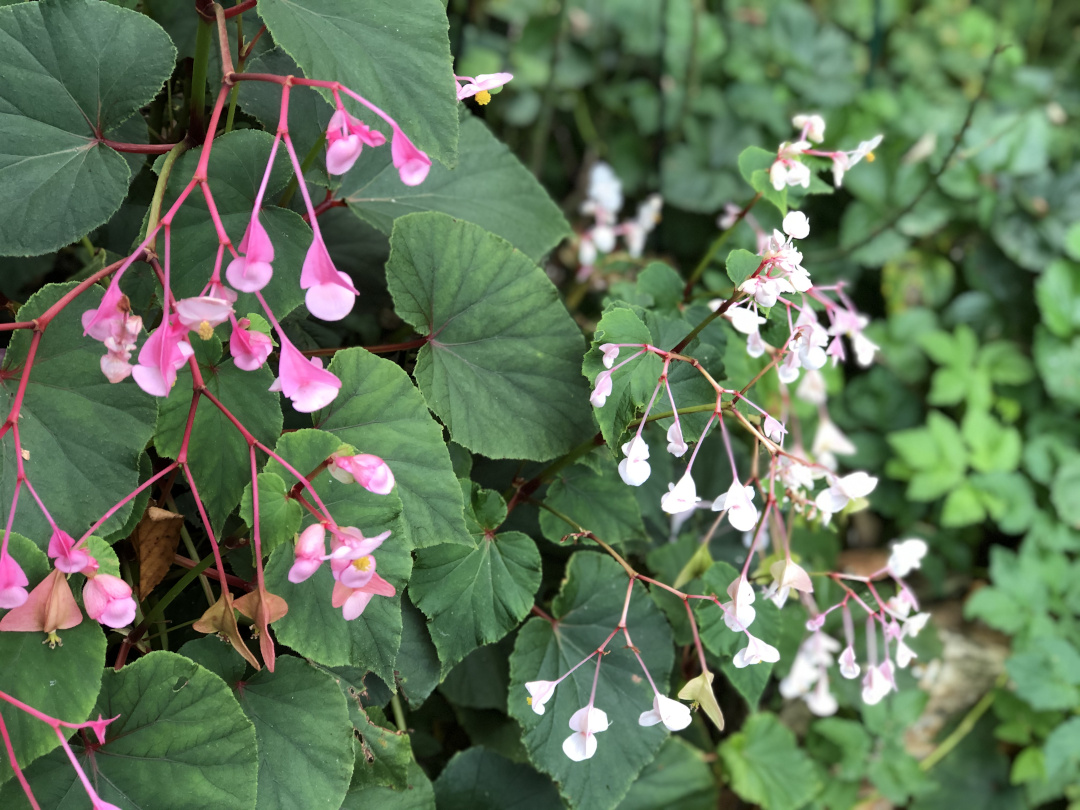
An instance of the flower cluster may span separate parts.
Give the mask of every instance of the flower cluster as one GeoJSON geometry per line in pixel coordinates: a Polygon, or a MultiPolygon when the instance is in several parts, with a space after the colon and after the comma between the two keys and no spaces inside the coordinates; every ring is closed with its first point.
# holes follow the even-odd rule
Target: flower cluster
{"type": "Polygon", "coordinates": [[[809,619],[806,627],[812,633],[801,645],[788,675],[781,681],[780,691],[787,698],[802,697],[813,713],[823,717],[834,714],[838,708],[836,699],[830,693],[827,672],[836,661],[834,654],[841,650],[841,644],[822,630],[828,615],[837,610],[841,612],[845,643],[838,658],[839,672],[846,679],[856,679],[863,673],[861,697],[865,704],[878,704],[889,692],[897,690],[895,672],[908,666],[916,655],[904,640],[916,637],[929,619],[929,614],[919,611],[917,599],[903,579],[919,566],[927,551],[927,544],[921,539],[906,539],[895,544],[885,567],[866,577],[835,573],[829,575],[845,589],[845,595],[839,602],[809,619]],[[855,647],[855,630],[849,602],[853,602],[866,612],[866,662],[862,668],[858,662],[855,647]],[[883,577],[891,578],[896,584],[896,595],[881,601],[874,582],[883,577]],[[845,583],[851,581],[866,584],[878,607],[872,608],[845,583]],[[879,656],[878,639],[878,624],[883,644],[879,656]]]}
{"type": "MultiPolygon", "coordinates": [[[[345,620],[352,620],[361,615],[374,596],[395,596],[395,588],[377,573],[374,553],[391,534],[388,530],[368,539],[358,528],[338,526],[328,521],[311,524],[297,536],[294,552],[294,562],[288,574],[289,582],[300,583],[310,578],[324,562],[329,560],[335,583],[331,597],[333,607],[342,607],[345,620]],[[328,526],[331,534],[330,554],[326,553],[326,536],[328,526]]],[[[328,462],[329,473],[343,483],[357,483],[374,494],[386,495],[393,489],[395,481],[389,466],[379,457],[369,454],[352,454],[338,451],[328,462]]]]}
{"type": "MultiPolygon", "coordinates": [[[[150,229],[142,244],[117,270],[98,308],[83,313],[84,334],[104,343],[107,351],[100,364],[109,382],[118,383],[131,375],[139,387],[152,396],[168,397],[180,370],[194,354],[189,334],[208,340],[216,327],[227,322],[231,325],[229,348],[238,368],[251,371],[264,365],[273,348],[271,336],[251,328],[249,318],[237,318],[234,308],[239,291],[256,295],[276,331],[280,352],[278,376],[270,390],[282,392],[299,412],[313,412],[334,401],[341,384],[316,358],[307,358],[290,342],[260,293],[274,277],[275,247],[260,215],[279,144],[285,144],[314,234],[301,268],[300,281],[308,311],[321,320],[339,321],[351,312],[359,292],[348,275],[336,268],[326,246],[287,125],[289,85],[282,86],[281,117],[243,239],[234,248],[217,213],[207,179],[198,172],[157,225],[150,229]],[[170,287],[171,226],[177,211],[197,186],[201,187],[220,241],[215,262],[200,296],[174,301],[170,287]],[[126,271],[161,232],[166,242],[161,277],[164,290],[160,325],[152,331],[139,352],[136,366],[130,363],[143,320],[130,312],[130,304],[119,285],[126,271]],[[227,250],[232,258],[221,275],[227,250]]],[[[426,178],[432,161],[414,145],[393,119],[360,95],[336,84],[293,80],[297,83],[328,84],[337,106],[327,128],[326,168],[332,176],[350,171],[365,146],[380,147],[387,138],[349,113],[342,100],[343,92],[384,120],[391,129],[391,158],[404,185],[415,186],[426,178]]],[[[206,146],[200,168],[204,171],[210,145],[206,146]]]]}
{"type": "Polygon", "coordinates": [[[60,641],[57,631],[74,627],[82,622],[83,617],[71,589],[68,577],[74,574],[82,574],[85,578],[82,594],[83,605],[90,618],[112,628],[122,628],[131,624],[137,613],[131,587],[119,577],[100,572],[100,562],[87,551],[86,536],[77,542],[71,535],[54,525],[48,545],[48,555],[53,561],[54,568],[31,592],[27,592],[28,580],[21,567],[5,547],[0,552],[0,608],[10,610],[0,621],[0,631],[46,632],[50,644],[57,645],[60,641]]]}
{"type": "Polygon", "coordinates": [[[592,216],[596,223],[581,234],[578,251],[579,269],[577,273],[577,281],[584,281],[592,275],[600,254],[608,254],[615,250],[618,237],[622,237],[630,258],[641,258],[647,237],[659,221],[663,200],[659,194],[652,194],[639,205],[635,216],[620,223],[617,218],[623,206],[623,194],[621,182],[609,164],[599,161],[590,170],[587,196],[580,209],[582,213],[592,216]]]}
{"type": "Polygon", "coordinates": [[[860,143],[856,149],[849,151],[825,151],[813,148],[811,143],[820,143],[824,140],[825,120],[819,115],[800,114],[794,117],[791,124],[800,131],[797,141],[781,143],[777,151],[777,157],[769,171],[770,182],[777,191],[789,186],[799,186],[809,188],[812,175],[810,168],[798,158],[804,154],[831,159],[834,183],[837,188],[841,186],[845,172],[864,159],[871,163],[874,159],[874,152],[884,137],[879,135],[860,143]]]}

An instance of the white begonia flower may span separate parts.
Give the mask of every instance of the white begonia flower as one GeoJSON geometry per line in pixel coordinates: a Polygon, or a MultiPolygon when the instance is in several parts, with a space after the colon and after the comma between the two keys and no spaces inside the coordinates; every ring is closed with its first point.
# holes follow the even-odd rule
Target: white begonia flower
{"type": "Polygon", "coordinates": [[[783,231],[789,236],[795,239],[803,239],[807,237],[809,233],[809,222],[808,218],[804,213],[797,211],[791,211],[784,218],[782,224],[783,231]]]}
{"type": "Polygon", "coordinates": [[[826,381],[824,375],[817,369],[810,369],[802,378],[798,387],[795,392],[796,397],[805,402],[816,405],[822,405],[826,403],[828,398],[826,381]]]}
{"type": "Polygon", "coordinates": [[[896,649],[895,653],[897,666],[902,669],[907,667],[913,659],[917,658],[917,654],[908,646],[904,642],[901,638],[896,640],[896,649]]]}
{"type": "Polygon", "coordinates": [[[616,243],[616,234],[612,227],[604,225],[598,225],[591,230],[592,240],[599,251],[605,253],[609,253],[614,250],[616,243]]]}
{"type": "Polygon", "coordinates": [[[921,566],[921,562],[928,549],[927,544],[921,539],[914,538],[898,542],[893,546],[887,565],[889,573],[894,577],[899,579],[906,576],[913,570],[921,566]]]}
{"type": "Polygon", "coordinates": [[[605,731],[609,726],[609,721],[605,712],[592,706],[586,706],[574,713],[570,719],[569,726],[574,732],[563,742],[563,750],[567,757],[576,762],[591,758],[595,753],[597,745],[595,734],[605,731]]]}
{"type": "Polygon", "coordinates": [[[757,523],[759,516],[758,510],[752,502],[754,495],[754,487],[742,485],[740,481],[735,479],[727,492],[714,500],[711,509],[715,511],[727,510],[727,516],[730,523],[734,528],[740,531],[750,531],[757,523]]]}
{"type": "Polygon", "coordinates": [[[868,705],[876,705],[886,696],[891,689],[890,681],[880,667],[871,666],[864,677],[862,691],[862,701],[868,705]]]}
{"type": "Polygon", "coordinates": [[[776,367],[777,375],[780,381],[786,385],[793,383],[799,376],[801,366],[799,353],[790,347],[788,352],[785,356],[783,361],[776,367]]]}
{"type": "Polygon", "coordinates": [[[639,436],[635,436],[632,440],[622,445],[622,450],[626,457],[618,465],[619,474],[625,483],[631,486],[640,486],[648,479],[651,472],[651,468],[647,460],[649,456],[649,448],[646,442],[639,436]]]}
{"type": "Polygon", "coordinates": [[[915,638],[924,627],[932,615],[926,612],[921,612],[906,620],[904,627],[904,635],[911,638],[915,638]]]}
{"type": "Polygon", "coordinates": [[[613,389],[612,376],[611,372],[606,370],[598,373],[594,383],[594,389],[590,396],[590,401],[593,406],[600,408],[604,406],[613,389]]]}
{"type": "Polygon", "coordinates": [[[839,670],[842,676],[847,679],[852,679],[857,678],[860,673],[860,668],[857,662],[854,649],[850,644],[844,649],[839,658],[839,670]]]}
{"type": "Polygon", "coordinates": [[[811,594],[814,590],[812,581],[805,569],[790,559],[777,560],[769,568],[778,588],[790,588],[811,594]]]}
{"type": "Polygon", "coordinates": [[[766,345],[759,332],[755,332],[748,336],[746,349],[749,357],[756,358],[762,357],[766,350],[766,345]]]}
{"type": "Polygon", "coordinates": [[[865,158],[873,160],[871,156],[874,150],[879,146],[884,137],[881,133],[868,140],[861,142],[856,149],[848,153],[848,161],[847,168],[852,167],[865,158]]]}
{"type": "Polygon", "coordinates": [[[824,140],[824,136],[826,125],[824,118],[818,114],[798,114],[791,120],[794,127],[800,130],[806,129],[806,138],[815,143],[820,143],[824,140]]]}
{"type": "Polygon", "coordinates": [[[697,502],[701,500],[696,494],[696,485],[688,469],[676,484],[669,484],[669,490],[661,499],[661,507],[667,514],[678,514],[694,508],[697,502]]]}
{"type": "Polygon", "coordinates": [[[827,677],[823,676],[818,680],[816,688],[808,695],[804,697],[805,704],[816,717],[828,717],[833,715],[838,711],[839,705],[837,700],[830,690],[827,677]]]}
{"type": "Polygon", "coordinates": [[[829,479],[830,485],[826,490],[818,494],[815,502],[819,509],[830,514],[840,512],[852,501],[869,495],[877,485],[878,478],[861,471],[842,477],[833,477],[829,479]]]}
{"type": "Polygon", "coordinates": [[[783,437],[787,432],[785,426],[780,422],[771,416],[766,415],[762,426],[762,431],[766,437],[777,444],[781,443],[783,437]]]}
{"type": "Polygon", "coordinates": [[[596,246],[588,234],[583,235],[579,245],[578,260],[580,265],[585,266],[590,266],[594,265],[598,257],[596,246]]]}
{"type": "Polygon", "coordinates": [[[829,418],[823,415],[820,419],[812,446],[811,452],[817,461],[830,469],[835,469],[837,464],[835,455],[851,455],[857,452],[857,447],[836,426],[829,418]]]}
{"type": "Polygon", "coordinates": [[[603,363],[606,369],[611,369],[618,358],[620,351],[619,345],[607,343],[603,344],[599,347],[603,356],[603,363]]]}
{"type": "Polygon", "coordinates": [[[545,711],[545,704],[553,695],[558,682],[552,681],[540,680],[538,681],[528,682],[524,685],[530,694],[529,703],[534,712],[539,715],[543,715],[545,711]]]}
{"type": "Polygon", "coordinates": [[[666,435],[668,442],[667,451],[676,457],[681,457],[688,451],[688,446],[684,439],[680,422],[674,420],[672,424],[668,429],[666,435]]]}
{"type": "Polygon", "coordinates": [[[627,250],[631,257],[638,258],[642,255],[647,236],[655,227],[660,218],[660,213],[663,203],[663,198],[658,194],[652,194],[639,205],[635,219],[624,224],[623,234],[627,245],[627,250]]]}
{"type": "Polygon", "coordinates": [[[741,307],[737,306],[731,308],[724,313],[724,317],[728,319],[736,331],[746,335],[750,335],[758,333],[760,325],[766,324],[766,319],[748,307],[741,307]]]}
{"type": "Polygon", "coordinates": [[[581,208],[584,213],[596,213],[598,208],[607,214],[614,215],[620,211],[623,205],[622,184],[610,165],[602,161],[594,164],[590,171],[589,185],[587,197],[581,208]]]}
{"type": "Polygon", "coordinates": [[[768,308],[774,306],[779,296],[784,293],[792,293],[796,291],[793,285],[784,277],[772,277],[760,275],[746,279],[737,289],[753,297],[758,306],[768,308]]]}
{"type": "Polygon", "coordinates": [[[733,663],[736,668],[743,668],[763,662],[772,663],[779,661],[779,650],[760,639],[748,634],[748,645],[733,656],[733,663]]]}
{"type": "Polygon", "coordinates": [[[639,726],[648,727],[661,723],[671,731],[679,731],[689,726],[692,720],[690,709],[687,705],[657,693],[654,697],[652,710],[644,712],[639,717],[639,726]]]}
{"type": "Polygon", "coordinates": [[[732,601],[721,604],[725,623],[731,631],[740,632],[745,630],[752,624],[756,617],[756,610],[751,606],[755,599],[755,593],[745,576],[741,575],[728,586],[727,591],[732,601]]]}

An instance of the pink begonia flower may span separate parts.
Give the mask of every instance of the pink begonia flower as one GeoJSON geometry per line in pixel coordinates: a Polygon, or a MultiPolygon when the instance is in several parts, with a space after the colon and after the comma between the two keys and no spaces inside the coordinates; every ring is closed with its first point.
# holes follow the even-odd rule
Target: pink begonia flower
{"type": "Polygon", "coordinates": [[[534,712],[539,715],[545,714],[545,705],[553,695],[558,682],[554,681],[539,680],[525,683],[525,687],[529,691],[530,696],[527,700],[534,712]]]}
{"type": "Polygon", "coordinates": [[[331,566],[335,579],[343,585],[354,590],[364,588],[376,574],[376,560],[371,554],[353,558],[331,556],[331,566]]]}
{"type": "Polygon", "coordinates": [[[55,529],[51,536],[47,551],[49,557],[55,559],[55,567],[68,574],[78,573],[93,565],[93,559],[84,548],[74,549],[75,540],[71,535],[59,529],[55,529]]]}
{"type": "Polygon", "coordinates": [[[56,639],[52,638],[56,630],[73,628],[81,622],[83,617],[71,591],[66,574],[55,567],[30,593],[27,599],[20,605],[11,610],[0,621],[0,631],[47,632],[50,636],[50,641],[55,643],[56,639]]]}
{"type": "Polygon", "coordinates": [[[678,514],[694,508],[697,502],[701,500],[696,493],[696,485],[688,469],[676,484],[669,483],[669,491],[661,497],[661,509],[668,514],[678,514]]]}
{"type": "Polygon", "coordinates": [[[569,726],[574,732],[563,743],[563,750],[567,757],[576,762],[591,758],[595,753],[597,745],[595,734],[605,731],[609,726],[609,721],[605,712],[590,705],[576,711],[570,719],[569,726]]]}
{"type": "Polygon", "coordinates": [[[760,639],[748,634],[748,645],[733,656],[733,663],[736,668],[743,668],[763,662],[772,663],[779,661],[779,650],[760,639]]]}
{"type": "Polygon", "coordinates": [[[81,317],[84,333],[94,339],[102,342],[111,335],[116,333],[117,328],[121,326],[130,313],[130,303],[126,295],[120,290],[118,279],[114,277],[97,309],[84,311],[81,317]]]}
{"type": "Polygon", "coordinates": [[[857,678],[860,673],[860,668],[857,662],[854,647],[850,645],[844,649],[839,658],[839,670],[842,676],[847,679],[852,679],[857,678]]]}
{"type": "Polygon", "coordinates": [[[321,565],[326,555],[325,539],[326,531],[322,524],[316,523],[304,529],[297,538],[294,550],[294,562],[289,571],[288,576],[289,581],[296,584],[303,582],[310,578],[321,565]]]}
{"type": "Polygon", "coordinates": [[[382,146],[386,140],[383,134],[370,128],[360,120],[340,108],[331,116],[326,133],[327,142],[326,165],[328,173],[332,175],[340,175],[349,171],[355,163],[361,153],[364,144],[374,147],[382,146]]]}
{"type": "Polygon", "coordinates": [[[118,325],[115,333],[105,338],[103,342],[108,352],[100,358],[100,367],[102,372],[111,383],[117,383],[122,381],[132,374],[132,368],[130,361],[131,355],[135,348],[137,340],[142,329],[142,320],[140,316],[129,316],[118,325]]]}
{"type": "Polygon", "coordinates": [[[271,279],[273,272],[272,263],[275,255],[273,245],[266,230],[259,221],[258,212],[254,212],[238,248],[241,256],[231,261],[226,270],[226,277],[230,284],[238,290],[250,293],[263,289],[271,279]]]}
{"type": "Polygon", "coordinates": [[[385,495],[391,492],[395,484],[395,478],[390,468],[382,458],[371,454],[341,455],[333,454],[328,470],[332,476],[343,483],[358,483],[364,488],[376,494],[385,495]]]}
{"type": "Polygon", "coordinates": [[[599,408],[604,406],[613,389],[612,376],[611,371],[602,371],[597,374],[594,384],[594,389],[590,396],[590,401],[593,406],[599,408]]]}
{"type": "MultiPolygon", "coordinates": [[[[477,104],[486,105],[490,100],[490,90],[503,86],[514,78],[511,73],[502,72],[493,74],[480,74],[463,85],[459,86],[457,90],[457,99],[460,101],[476,95],[477,104]]],[[[462,79],[469,79],[472,77],[455,77],[462,79]]]]}
{"type": "Polygon", "coordinates": [[[316,233],[305,257],[300,278],[300,288],[307,290],[305,302],[310,313],[316,317],[328,321],[341,320],[351,312],[359,293],[346,273],[337,270],[332,261],[321,235],[316,233]]]}
{"type": "Polygon", "coordinates": [[[603,344],[599,347],[603,357],[603,363],[606,369],[611,369],[618,358],[620,351],[620,346],[608,343],[609,344],[603,344]]]}
{"type": "Polygon", "coordinates": [[[333,531],[333,537],[331,543],[332,548],[331,557],[336,560],[341,559],[351,561],[369,555],[379,548],[384,541],[390,536],[391,532],[388,530],[369,538],[364,536],[360,530],[353,527],[339,527],[333,531]]]}
{"type": "Polygon", "coordinates": [[[333,607],[343,607],[343,618],[350,621],[360,616],[374,595],[390,597],[394,596],[396,592],[393,586],[377,574],[374,574],[363,588],[352,589],[339,582],[335,582],[331,602],[333,607]]]}
{"type": "Polygon", "coordinates": [[[0,609],[9,609],[16,608],[24,604],[28,598],[26,587],[29,583],[27,578],[22,568],[10,553],[4,552],[0,557],[0,609]]]}
{"type": "Polygon", "coordinates": [[[431,161],[425,153],[418,149],[404,133],[394,124],[391,145],[392,163],[398,169],[401,180],[405,185],[412,186],[418,185],[424,181],[431,167],[431,161]]]}
{"type": "Polygon", "coordinates": [[[735,528],[740,531],[749,531],[755,527],[759,517],[759,512],[752,502],[755,493],[753,486],[743,486],[739,480],[735,479],[726,493],[713,500],[712,511],[720,511],[726,509],[729,522],[735,528]]]}
{"type": "Polygon", "coordinates": [[[824,139],[826,124],[822,116],[817,114],[798,114],[792,120],[793,127],[805,131],[805,137],[810,141],[817,143],[821,143],[824,139]]]}
{"type": "Polygon", "coordinates": [[[679,731],[689,726],[692,720],[692,715],[688,706],[678,701],[656,693],[654,697],[653,706],[651,710],[641,713],[639,720],[639,726],[648,727],[661,723],[671,731],[679,731]]]}
{"type": "Polygon", "coordinates": [[[887,566],[890,574],[897,579],[907,576],[913,570],[921,567],[921,561],[928,551],[928,545],[921,539],[914,538],[898,542],[892,548],[887,566]]]}
{"type": "Polygon", "coordinates": [[[754,590],[745,576],[740,575],[737,579],[731,582],[726,590],[731,600],[722,604],[724,621],[728,628],[735,632],[741,632],[747,629],[754,621],[756,617],[756,611],[752,604],[756,598],[754,590]]]}
{"type": "Polygon", "coordinates": [[[178,301],[175,310],[178,321],[189,329],[198,332],[199,336],[206,341],[212,334],[213,328],[227,320],[233,312],[232,303],[226,299],[207,296],[199,296],[178,301]]]}
{"type": "Polygon", "coordinates": [[[815,503],[822,512],[835,513],[842,511],[851,501],[867,496],[875,489],[878,479],[864,472],[859,471],[840,478],[833,476],[829,477],[830,484],[829,488],[818,494],[815,503]]]}
{"type": "Polygon", "coordinates": [[[132,596],[132,589],[125,581],[115,576],[100,573],[88,578],[83,590],[83,603],[90,618],[112,628],[120,628],[132,623],[136,613],[136,603],[132,596]]]}
{"type": "Polygon", "coordinates": [[[322,368],[322,361],[318,358],[307,358],[282,335],[278,377],[270,387],[269,391],[280,391],[291,400],[294,408],[298,412],[309,413],[323,408],[335,399],[341,386],[341,381],[333,374],[322,368]]]}
{"type": "Polygon", "coordinates": [[[134,367],[132,374],[136,382],[143,391],[154,396],[167,397],[176,381],[177,372],[195,352],[186,338],[188,329],[177,321],[170,321],[169,325],[164,323],[154,330],[141,349],[138,358],[138,365],[134,367]]]}
{"type": "Polygon", "coordinates": [[[639,435],[633,438],[622,446],[622,452],[627,456],[618,464],[618,470],[623,482],[631,486],[640,486],[647,480],[651,472],[651,468],[647,460],[650,453],[648,445],[639,435]]]}
{"type": "Polygon", "coordinates": [[[667,431],[667,441],[668,439],[667,451],[676,457],[681,457],[687,452],[688,446],[684,439],[680,422],[674,421],[667,431]]]}
{"type": "Polygon", "coordinates": [[[237,367],[246,371],[252,371],[258,369],[265,363],[273,348],[273,341],[269,335],[249,328],[250,320],[242,317],[234,326],[230,339],[230,352],[237,367]]]}
{"type": "Polygon", "coordinates": [[[206,293],[206,297],[221,299],[234,305],[238,298],[237,292],[228,287],[221,282],[219,277],[215,277],[210,280],[206,293]]]}

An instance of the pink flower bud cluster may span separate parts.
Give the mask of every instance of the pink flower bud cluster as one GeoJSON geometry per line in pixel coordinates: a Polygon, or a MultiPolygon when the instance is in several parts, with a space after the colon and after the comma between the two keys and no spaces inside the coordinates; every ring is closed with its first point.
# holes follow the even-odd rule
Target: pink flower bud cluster
{"type": "Polygon", "coordinates": [[[131,624],[136,614],[136,605],[130,585],[118,577],[100,572],[100,565],[82,543],[77,543],[71,535],[55,527],[48,545],[48,555],[54,562],[54,570],[31,591],[27,592],[28,580],[22,569],[6,548],[0,551],[0,608],[10,610],[0,621],[0,631],[46,632],[51,643],[57,643],[56,631],[73,627],[81,623],[83,616],[74,598],[68,579],[72,574],[82,574],[86,579],[82,593],[83,605],[90,618],[112,628],[121,628],[131,624]]]}
{"type": "MultiPolygon", "coordinates": [[[[335,584],[330,598],[333,607],[342,607],[345,620],[352,620],[361,615],[374,596],[395,596],[395,588],[377,573],[374,553],[391,534],[388,530],[368,539],[358,528],[329,525],[331,538],[330,553],[326,551],[327,525],[321,522],[308,526],[297,537],[294,552],[294,562],[288,574],[289,582],[300,583],[310,578],[325,561],[329,561],[335,584]]],[[[335,453],[328,462],[328,470],[334,478],[345,483],[357,483],[375,494],[386,495],[393,489],[395,481],[389,466],[379,457],[369,454],[355,454],[335,453]]]]}
{"type": "Polygon", "coordinates": [[[652,194],[641,202],[634,217],[618,222],[618,215],[623,206],[622,184],[609,164],[598,161],[590,171],[587,196],[581,207],[581,212],[594,218],[596,223],[581,233],[578,252],[579,269],[577,273],[577,281],[584,281],[592,275],[599,256],[615,251],[619,236],[624,240],[626,251],[631,258],[640,258],[644,251],[646,239],[660,220],[663,198],[658,194],[652,194]]]}
{"type": "MultiPolygon", "coordinates": [[[[234,250],[229,241],[205,179],[193,179],[171,209],[115,274],[99,307],[83,314],[84,333],[104,343],[107,351],[100,364],[108,381],[118,383],[130,376],[148,395],[168,397],[180,369],[194,356],[190,332],[208,340],[217,326],[229,320],[232,326],[229,348],[238,368],[254,371],[265,363],[274,345],[270,336],[250,328],[251,320],[235,316],[237,291],[256,295],[277,332],[281,353],[279,374],[270,390],[281,391],[301,413],[318,410],[333,401],[342,384],[317,358],[306,358],[290,343],[261,294],[274,277],[275,247],[260,215],[279,144],[285,144],[314,234],[301,268],[300,283],[309,313],[322,320],[335,321],[345,318],[352,310],[359,292],[349,275],[336,269],[319,229],[317,217],[287,126],[289,85],[282,90],[281,116],[270,154],[244,235],[234,250]],[[201,186],[221,242],[210,278],[200,296],[174,302],[169,284],[170,230],[175,213],[194,188],[201,186]],[[143,322],[130,312],[130,303],[119,287],[122,275],[161,230],[165,236],[162,321],[144,343],[133,368],[130,362],[143,322]],[[234,254],[223,274],[231,289],[221,281],[222,266],[226,248],[234,254]]],[[[416,186],[426,178],[432,161],[410,141],[393,119],[359,95],[339,86],[332,90],[337,108],[328,125],[326,164],[329,174],[342,174],[352,169],[364,146],[379,147],[387,138],[347,112],[340,95],[344,92],[379,116],[392,128],[391,159],[405,185],[416,186]]]]}

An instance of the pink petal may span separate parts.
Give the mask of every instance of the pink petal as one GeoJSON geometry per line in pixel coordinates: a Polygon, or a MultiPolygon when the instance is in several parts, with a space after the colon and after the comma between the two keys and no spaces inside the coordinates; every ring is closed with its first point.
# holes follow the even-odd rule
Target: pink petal
{"type": "Polygon", "coordinates": [[[363,146],[361,139],[356,135],[350,135],[344,138],[338,139],[328,146],[326,156],[326,167],[329,174],[334,175],[340,175],[349,171],[360,156],[363,146]]]}
{"type": "Polygon", "coordinates": [[[398,127],[394,126],[391,147],[393,165],[398,169],[401,180],[405,185],[412,186],[418,185],[424,181],[431,167],[431,161],[426,154],[417,148],[411,141],[398,127]]]}

